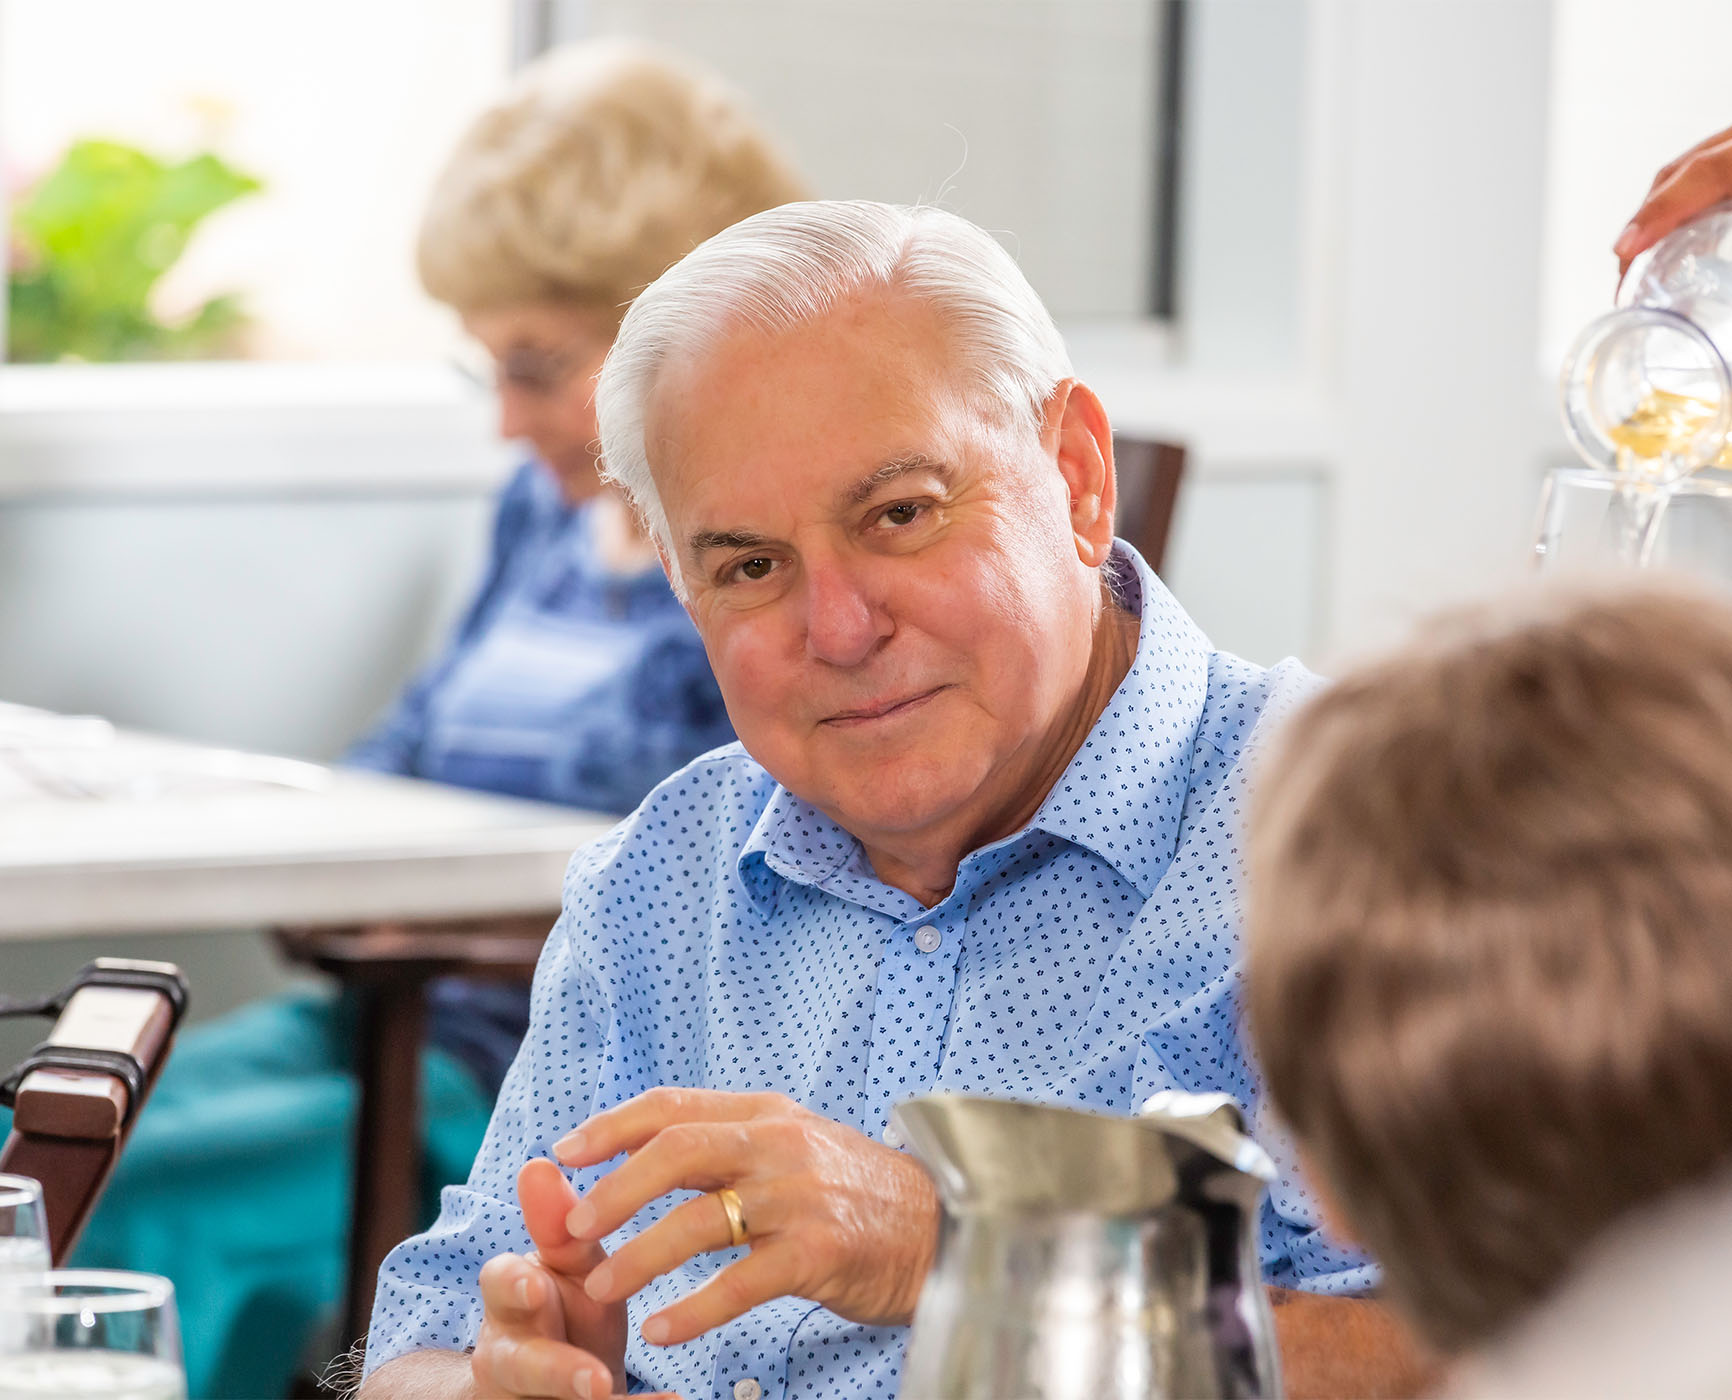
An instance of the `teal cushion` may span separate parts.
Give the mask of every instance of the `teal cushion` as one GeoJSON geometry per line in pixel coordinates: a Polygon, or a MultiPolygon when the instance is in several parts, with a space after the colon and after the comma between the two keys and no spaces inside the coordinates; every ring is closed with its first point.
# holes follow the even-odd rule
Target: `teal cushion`
{"type": "MultiPolygon", "coordinates": [[[[284,1396],[314,1325],[335,1308],[342,1283],[352,1171],[352,1138],[357,1089],[350,1072],[352,1012],[342,1000],[324,991],[303,991],[252,1004],[181,1035],[117,1169],[75,1252],[74,1265],[142,1270],[167,1275],[176,1287],[191,1398],[284,1396]]],[[[492,1107],[466,1068],[440,1051],[422,1055],[423,1137],[428,1156],[420,1211],[425,1222],[436,1214],[438,1187],[466,1177],[492,1107]]]]}

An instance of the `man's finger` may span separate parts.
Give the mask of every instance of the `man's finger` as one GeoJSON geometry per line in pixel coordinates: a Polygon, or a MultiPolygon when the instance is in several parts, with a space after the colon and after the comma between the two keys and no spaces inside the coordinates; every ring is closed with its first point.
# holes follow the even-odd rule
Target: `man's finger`
{"type": "Polygon", "coordinates": [[[599,1180],[581,1200],[573,1202],[565,1224],[571,1236],[597,1241],[629,1221],[643,1206],[678,1189],[709,1191],[735,1182],[756,1166],[763,1166],[763,1150],[754,1151],[747,1125],[736,1123],[682,1123],[665,1128],[625,1162],[599,1180]]]}
{"type": "Polygon", "coordinates": [[[567,1227],[567,1217],[579,1199],[558,1165],[544,1157],[527,1162],[518,1174],[517,1188],[526,1226],[539,1258],[550,1269],[580,1279],[605,1257],[605,1252],[595,1240],[575,1238],[567,1227]]]}
{"type": "Polygon", "coordinates": [[[548,1279],[532,1261],[516,1254],[507,1253],[493,1256],[484,1264],[479,1274],[479,1289],[486,1316],[504,1327],[528,1329],[539,1326],[546,1317],[546,1307],[552,1295],[548,1279]]]}
{"type": "Polygon", "coordinates": [[[705,1195],[683,1203],[617,1250],[585,1280],[585,1292],[598,1303],[612,1302],[635,1295],[652,1280],[670,1272],[697,1255],[730,1247],[731,1234],[725,1210],[714,1195],[705,1195]]]}
{"type": "Polygon", "coordinates": [[[773,1107],[786,1105],[778,1095],[665,1087],[652,1089],[616,1107],[594,1116],[554,1145],[553,1154],[563,1165],[579,1168],[598,1164],[624,1152],[634,1152],[658,1133],[676,1123],[744,1121],[758,1116],[773,1107]]]}
{"type": "Polygon", "coordinates": [[[556,1397],[560,1400],[600,1400],[613,1394],[613,1379],[607,1367],[592,1355],[566,1342],[540,1337],[513,1337],[489,1332],[480,1338],[470,1367],[480,1393],[530,1397],[556,1397]]]}
{"type": "Polygon", "coordinates": [[[728,1266],[696,1292],[646,1319],[641,1330],[645,1340],[655,1345],[676,1345],[729,1322],[760,1304],[799,1290],[793,1266],[797,1253],[792,1245],[778,1244],[755,1250],[743,1259],[728,1266]]]}

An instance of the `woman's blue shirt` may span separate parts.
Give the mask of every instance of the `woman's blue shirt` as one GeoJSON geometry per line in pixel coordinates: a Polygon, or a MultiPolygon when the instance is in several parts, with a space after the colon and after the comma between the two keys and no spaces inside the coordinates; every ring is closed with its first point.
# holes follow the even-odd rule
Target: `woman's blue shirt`
{"type": "Polygon", "coordinates": [[[659,569],[618,576],[598,564],[593,507],[567,505],[548,471],[531,462],[518,471],[501,496],[485,579],[444,653],[412,682],[382,722],[345,756],[349,764],[467,787],[625,815],[660,781],[698,755],[735,737],[698,635],[659,569]]]}
{"type": "MultiPolygon", "coordinates": [[[[532,462],[516,473],[501,495],[485,578],[444,653],[414,679],[382,721],[344,756],[352,765],[466,787],[625,815],[664,778],[704,752],[732,741],[734,735],[698,635],[659,568],[622,576],[599,565],[594,506],[569,506],[549,471],[532,462]]],[[[527,988],[444,979],[429,987],[429,1038],[464,1061],[491,1092],[496,1090],[528,1024],[527,988]]]]}

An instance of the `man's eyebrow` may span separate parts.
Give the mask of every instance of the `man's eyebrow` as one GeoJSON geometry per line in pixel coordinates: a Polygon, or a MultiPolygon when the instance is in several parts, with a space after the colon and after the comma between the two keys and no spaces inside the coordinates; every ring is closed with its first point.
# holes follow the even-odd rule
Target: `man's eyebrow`
{"type": "MultiPolygon", "coordinates": [[[[953,475],[950,465],[920,452],[897,455],[844,491],[844,500],[853,505],[865,504],[885,485],[901,477],[925,471],[948,483],[953,475]]],[[[693,533],[686,543],[693,556],[712,550],[733,550],[766,547],[772,543],[769,537],[745,530],[704,530],[693,533]]]]}
{"type": "Polygon", "coordinates": [[[770,543],[767,537],[752,532],[736,530],[708,530],[695,533],[688,538],[688,547],[693,554],[700,554],[709,550],[726,549],[746,549],[765,546],[770,543]]]}
{"type": "Polygon", "coordinates": [[[898,455],[854,484],[845,494],[845,499],[852,505],[864,504],[885,485],[903,476],[924,471],[935,475],[947,483],[953,474],[947,463],[917,452],[898,455]]]}

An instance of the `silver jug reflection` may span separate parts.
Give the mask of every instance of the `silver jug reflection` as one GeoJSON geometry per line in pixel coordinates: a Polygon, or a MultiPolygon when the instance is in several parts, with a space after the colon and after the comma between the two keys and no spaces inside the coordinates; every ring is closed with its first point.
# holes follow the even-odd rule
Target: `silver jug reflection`
{"type": "Polygon", "coordinates": [[[1275,1173],[1267,1154],[1245,1134],[1238,1110],[1227,1096],[1168,1093],[1154,1095],[1134,1119],[965,1095],[937,1094],[909,1101],[893,1111],[902,1138],[934,1176],[944,1212],[938,1255],[917,1309],[903,1372],[903,1400],[1142,1400],[1146,1397],[1266,1397],[1282,1393],[1272,1317],[1261,1283],[1255,1236],[1260,1195],[1275,1173]]]}

